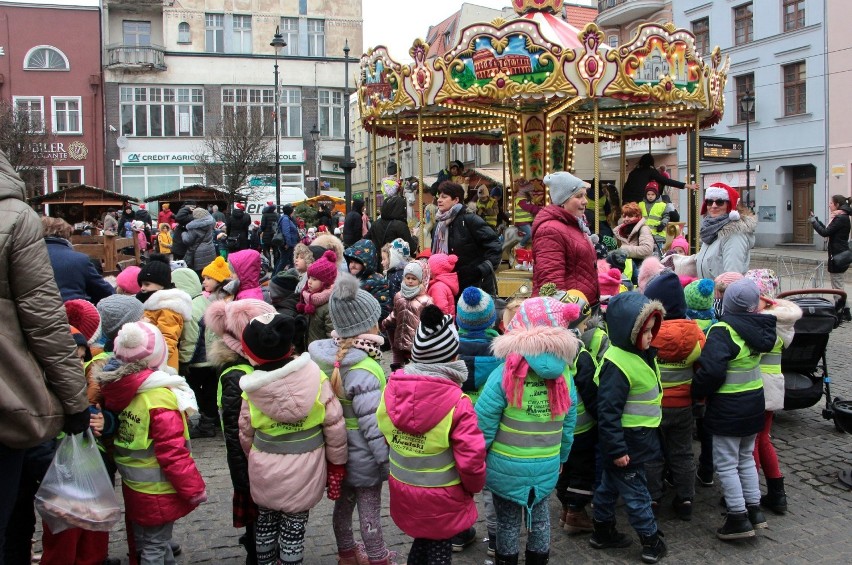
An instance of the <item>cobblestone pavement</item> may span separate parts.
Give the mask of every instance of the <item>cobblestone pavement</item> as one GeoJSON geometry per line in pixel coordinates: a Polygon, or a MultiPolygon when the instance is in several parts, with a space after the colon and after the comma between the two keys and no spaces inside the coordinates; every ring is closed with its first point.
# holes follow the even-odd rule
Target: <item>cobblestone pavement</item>
{"type": "MultiPolygon", "coordinates": [[[[660,523],[669,547],[666,563],[849,563],[852,555],[851,491],[837,481],[837,471],[852,467],[852,437],[836,431],[832,423],[822,418],[822,403],[810,408],[777,414],[774,438],[786,481],[790,510],[785,516],[766,515],[770,525],[751,540],[730,543],[716,540],[714,532],[721,524],[718,487],[697,488],[693,521],[679,522],[670,506],[671,494],[667,495],[661,508],[660,523]]],[[[235,564],[244,563],[244,553],[236,541],[241,532],[231,527],[231,491],[223,444],[220,437],[193,441],[193,450],[200,469],[208,484],[210,500],[177,524],[174,537],[183,546],[183,554],[177,559],[180,564],[212,563],[235,564]]],[[[569,536],[557,528],[559,505],[554,495],[551,500],[551,517],[553,524],[551,563],[639,563],[640,547],[621,510],[619,516],[620,527],[634,538],[634,544],[627,549],[598,551],[589,547],[586,536],[569,536]]],[[[324,499],[311,513],[306,538],[306,564],[336,564],[336,550],[331,525],[332,502],[324,499]]],[[[828,350],[829,374],[833,377],[832,394],[852,398],[849,352],[852,347],[852,325],[845,325],[832,332],[828,350]]],[[[385,539],[391,548],[399,553],[398,561],[404,563],[410,541],[390,520],[385,490],[383,521],[385,539]]],[[[494,561],[486,555],[486,544],[481,541],[454,555],[454,562],[461,564],[486,564],[494,561]]],[[[126,556],[124,525],[111,536],[111,556],[126,556]]],[[[477,526],[480,541],[485,535],[484,524],[481,519],[477,526]]],[[[823,259],[821,252],[813,257],[823,259]]]]}

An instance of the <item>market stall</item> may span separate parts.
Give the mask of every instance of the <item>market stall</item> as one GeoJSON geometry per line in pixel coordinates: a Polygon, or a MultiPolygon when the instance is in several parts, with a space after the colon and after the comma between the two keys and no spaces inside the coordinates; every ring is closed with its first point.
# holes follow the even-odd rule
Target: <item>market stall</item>
{"type": "Polygon", "coordinates": [[[209,187],[201,185],[190,185],[172,191],[151,196],[145,199],[145,202],[157,202],[161,209],[162,205],[168,203],[175,214],[186,201],[194,201],[197,205],[205,208],[209,205],[216,205],[222,212],[227,211],[228,207],[229,195],[226,191],[213,187],[209,187]]]}
{"type": "Polygon", "coordinates": [[[129,203],[138,204],[137,200],[129,196],[86,185],[80,185],[37,196],[29,199],[29,204],[39,211],[39,209],[49,216],[63,219],[73,226],[78,225],[90,225],[101,224],[104,216],[109,208],[120,210],[129,203]]]}

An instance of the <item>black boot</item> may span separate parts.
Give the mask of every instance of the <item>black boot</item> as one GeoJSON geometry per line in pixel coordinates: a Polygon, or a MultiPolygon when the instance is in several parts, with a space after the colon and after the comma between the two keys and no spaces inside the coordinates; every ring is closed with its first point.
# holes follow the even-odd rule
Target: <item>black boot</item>
{"type": "Polygon", "coordinates": [[[746,512],[741,512],[735,513],[727,512],[726,519],[722,527],[717,530],[717,538],[724,540],[730,540],[741,539],[755,536],[755,532],[746,512]]]}
{"type": "Polygon", "coordinates": [[[642,544],[642,551],[641,558],[644,563],[657,563],[667,552],[667,548],[662,536],[662,532],[657,532],[650,536],[640,536],[642,544]]]}
{"type": "Polygon", "coordinates": [[[239,538],[239,543],[244,546],[247,555],[246,560],[246,565],[257,565],[256,543],[255,536],[255,528],[253,524],[246,526],[246,533],[239,538]]]}
{"type": "Polygon", "coordinates": [[[750,524],[756,529],[767,528],[768,526],[766,519],[760,508],[759,504],[746,504],[747,512],[750,524]]]}
{"type": "Polygon", "coordinates": [[[202,414],[194,425],[190,425],[189,430],[189,434],[191,439],[200,438],[206,438],[215,437],[216,433],[216,421],[215,419],[202,414]]]}
{"type": "Polygon", "coordinates": [[[549,552],[543,553],[539,553],[526,550],[525,553],[525,565],[547,565],[549,562],[549,552]]]}
{"type": "Polygon", "coordinates": [[[786,494],[784,484],[784,477],[773,479],[766,478],[768,493],[761,497],[760,504],[773,512],[780,515],[785,513],[788,507],[786,494]]]}
{"type": "Polygon", "coordinates": [[[518,563],[519,554],[508,555],[504,555],[497,553],[495,556],[495,565],[517,565],[518,563]]]}
{"type": "Polygon", "coordinates": [[[852,321],[852,312],[851,312],[849,307],[845,307],[847,308],[843,308],[841,316],[842,316],[842,320],[847,322],[852,321]]]}
{"type": "Polygon", "coordinates": [[[615,521],[600,522],[596,520],[593,520],[594,531],[588,543],[595,549],[618,548],[624,548],[629,546],[633,541],[622,533],[617,531],[615,521]]]}

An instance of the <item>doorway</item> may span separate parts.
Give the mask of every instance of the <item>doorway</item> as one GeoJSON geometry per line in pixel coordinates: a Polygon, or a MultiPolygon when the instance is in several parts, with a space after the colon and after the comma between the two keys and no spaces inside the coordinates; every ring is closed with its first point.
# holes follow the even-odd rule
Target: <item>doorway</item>
{"type": "Polygon", "coordinates": [[[813,193],[816,180],[814,166],[801,166],[791,168],[793,180],[793,243],[802,244],[813,244],[813,230],[809,221],[809,215],[813,208],[813,193]]]}

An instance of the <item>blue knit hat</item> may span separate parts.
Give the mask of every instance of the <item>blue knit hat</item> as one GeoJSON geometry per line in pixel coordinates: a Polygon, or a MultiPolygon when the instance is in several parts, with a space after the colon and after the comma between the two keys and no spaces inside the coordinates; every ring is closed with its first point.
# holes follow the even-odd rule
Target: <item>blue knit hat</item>
{"type": "Polygon", "coordinates": [[[496,312],[493,300],[488,294],[476,287],[468,287],[463,291],[458,303],[456,321],[460,329],[468,331],[482,331],[493,326],[496,319],[496,312]]]}

